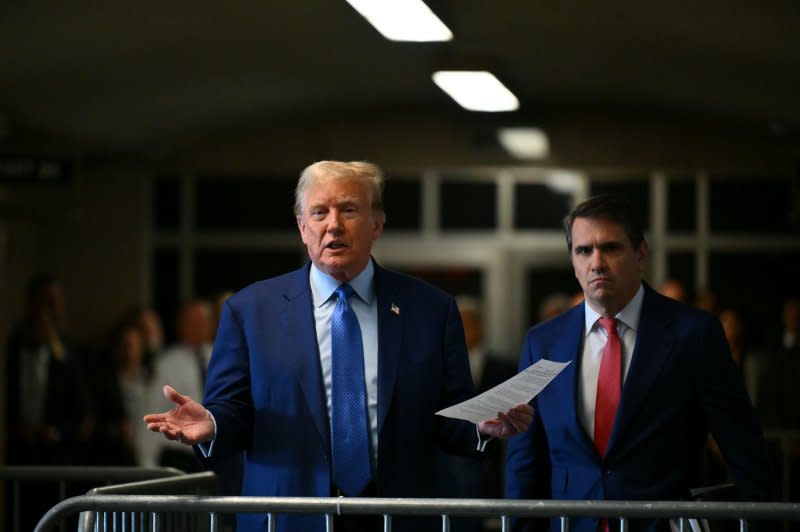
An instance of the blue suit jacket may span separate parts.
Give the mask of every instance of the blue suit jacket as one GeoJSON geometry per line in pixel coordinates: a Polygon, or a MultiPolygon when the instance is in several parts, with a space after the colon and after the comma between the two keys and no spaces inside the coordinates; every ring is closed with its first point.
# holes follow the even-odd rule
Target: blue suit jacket
{"type": "MultiPolygon", "coordinates": [[[[520,359],[520,370],[542,359],[573,362],[534,399],[535,416],[529,432],[509,441],[506,464],[506,497],[524,499],[639,500],[686,500],[690,489],[702,486],[703,454],[710,430],[733,470],[739,494],[743,500],[764,500],[772,497],[770,470],[761,431],[717,318],[712,315],[663,297],[645,285],[645,293],[635,348],[606,454],[601,458],[577,417],[577,399],[585,315],[583,304],[529,330],[520,359]]],[[[572,531],[597,532],[597,520],[572,520],[572,531]]],[[[521,520],[514,525],[518,530],[543,526],[521,520]]],[[[631,530],[654,527],[655,523],[632,523],[631,530]]]]}
{"type": "MultiPolygon", "coordinates": [[[[331,496],[331,460],[329,423],[314,322],[308,264],[299,270],[249,286],[226,300],[208,373],[204,405],[214,414],[218,430],[211,462],[244,451],[243,496],[331,496]]],[[[478,443],[474,425],[433,415],[439,409],[471,397],[472,389],[462,324],[452,297],[421,281],[376,266],[374,279],[378,308],[378,459],[374,479],[379,497],[435,496],[435,446],[454,452],[470,453],[478,443]]],[[[324,530],[323,516],[281,515],[277,524],[279,530],[324,530]]],[[[265,515],[239,514],[237,531],[265,530],[265,515]]]]}

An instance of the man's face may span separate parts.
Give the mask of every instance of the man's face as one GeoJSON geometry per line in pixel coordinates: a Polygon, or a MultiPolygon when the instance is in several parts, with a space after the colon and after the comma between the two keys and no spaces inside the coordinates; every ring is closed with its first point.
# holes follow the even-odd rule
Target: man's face
{"type": "Polygon", "coordinates": [[[370,194],[366,184],[357,179],[340,179],[327,181],[323,180],[308,188],[303,203],[303,211],[297,218],[298,228],[311,260],[318,269],[340,281],[349,281],[365,268],[369,260],[373,242],[379,238],[382,232],[383,220],[382,216],[376,215],[371,208],[370,194]]]}
{"type": "Polygon", "coordinates": [[[211,341],[213,334],[211,328],[211,317],[208,305],[201,303],[193,303],[182,310],[179,325],[179,334],[182,342],[194,348],[198,348],[211,341]]]}
{"type": "Polygon", "coordinates": [[[609,220],[601,218],[576,218],[572,227],[572,245],[571,258],[576,277],[581,285],[585,298],[593,309],[606,316],[612,316],[619,312],[633,297],[640,286],[644,264],[647,254],[647,244],[643,241],[638,249],[634,249],[623,227],[609,220]]]}

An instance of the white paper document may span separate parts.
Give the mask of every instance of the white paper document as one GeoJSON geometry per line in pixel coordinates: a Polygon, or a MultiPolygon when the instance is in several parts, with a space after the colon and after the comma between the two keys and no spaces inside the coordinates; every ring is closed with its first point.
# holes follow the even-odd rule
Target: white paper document
{"type": "Polygon", "coordinates": [[[528,402],[550,383],[570,362],[556,362],[542,359],[511,378],[473,398],[441,410],[435,413],[441,416],[465,420],[475,423],[486,420],[496,418],[498,412],[504,412],[517,405],[528,402]]]}

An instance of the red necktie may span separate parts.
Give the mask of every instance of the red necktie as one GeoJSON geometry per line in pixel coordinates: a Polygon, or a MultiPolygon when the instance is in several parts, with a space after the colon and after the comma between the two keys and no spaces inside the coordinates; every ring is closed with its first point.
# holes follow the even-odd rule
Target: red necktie
{"type": "Polygon", "coordinates": [[[594,440],[596,448],[600,456],[604,456],[612,430],[620,398],[622,374],[621,365],[621,348],[620,339],[617,332],[617,319],[601,317],[598,322],[606,330],[608,339],[604,349],[598,377],[595,411],[594,440]]]}
{"type": "MultiPolygon", "coordinates": [[[[622,374],[621,367],[621,348],[620,339],[617,332],[617,319],[602,317],[598,320],[607,333],[607,342],[604,348],[598,378],[595,411],[594,440],[596,448],[601,458],[604,456],[612,430],[620,398],[622,374]]],[[[609,524],[607,519],[603,518],[599,524],[599,532],[609,532],[609,524]]]]}

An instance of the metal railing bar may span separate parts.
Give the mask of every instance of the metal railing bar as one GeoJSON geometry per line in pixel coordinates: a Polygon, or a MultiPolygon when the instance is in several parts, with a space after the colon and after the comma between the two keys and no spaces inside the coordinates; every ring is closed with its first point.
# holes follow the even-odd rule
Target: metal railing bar
{"type": "Polygon", "coordinates": [[[685,518],[760,519],[769,520],[800,519],[800,503],[709,502],[653,501],[562,501],[540,500],[443,499],[269,497],[239,497],[152,495],[83,495],[64,500],[55,506],[42,518],[36,530],[48,530],[52,522],[58,522],[68,515],[81,511],[124,511],[252,513],[306,513],[329,514],[363,514],[372,515],[388,513],[395,515],[440,515],[445,512],[451,515],[500,515],[507,514],[522,517],[556,517],[561,516],[598,518],[612,515],[625,517],[654,519],[681,516],[685,518]]]}
{"type": "Polygon", "coordinates": [[[122,466],[118,467],[96,466],[2,466],[0,470],[0,480],[53,481],[96,481],[100,479],[104,481],[130,481],[179,476],[186,473],[178,469],[169,467],[146,467],[122,466]]]}
{"type": "Polygon", "coordinates": [[[509,516],[505,514],[504,514],[500,516],[501,522],[501,532],[509,532],[509,516]]]}
{"type": "Polygon", "coordinates": [[[111,495],[115,494],[138,495],[184,495],[192,493],[201,494],[216,493],[218,483],[216,475],[212,471],[199,472],[201,473],[183,474],[173,477],[141,480],[106,486],[96,487],[89,491],[87,495],[111,495]]]}
{"type": "MultiPolygon", "coordinates": [[[[66,481],[62,479],[58,483],[59,500],[64,500],[66,497],[66,481]]],[[[62,522],[59,527],[60,532],[65,532],[66,528],[65,529],[66,523],[62,522]]]]}
{"type": "Polygon", "coordinates": [[[20,530],[20,480],[14,480],[12,486],[13,496],[12,494],[13,506],[13,512],[12,521],[14,530],[20,530]]]}
{"type": "Polygon", "coordinates": [[[450,532],[450,523],[448,514],[444,513],[445,514],[441,514],[441,515],[442,529],[441,527],[442,532],[450,532]]]}
{"type": "Polygon", "coordinates": [[[391,532],[392,524],[391,519],[391,515],[387,513],[383,513],[383,531],[386,532],[391,532]]]}
{"type": "Polygon", "coordinates": [[[560,517],[560,528],[561,532],[569,532],[569,517],[563,515],[561,516],[560,517]]]}
{"type": "Polygon", "coordinates": [[[174,495],[84,495],[70,498],[57,504],[51,510],[127,510],[138,511],[149,508],[154,511],[216,512],[229,513],[315,513],[366,514],[373,515],[386,513],[388,508],[393,515],[440,515],[445,511],[451,515],[494,515],[511,514],[522,517],[553,517],[565,515],[594,518],[612,515],[630,518],[671,518],[679,515],[688,518],[799,519],[800,503],[767,502],[608,501],[524,500],[484,499],[354,498],[313,497],[180,496],[174,495]]]}

